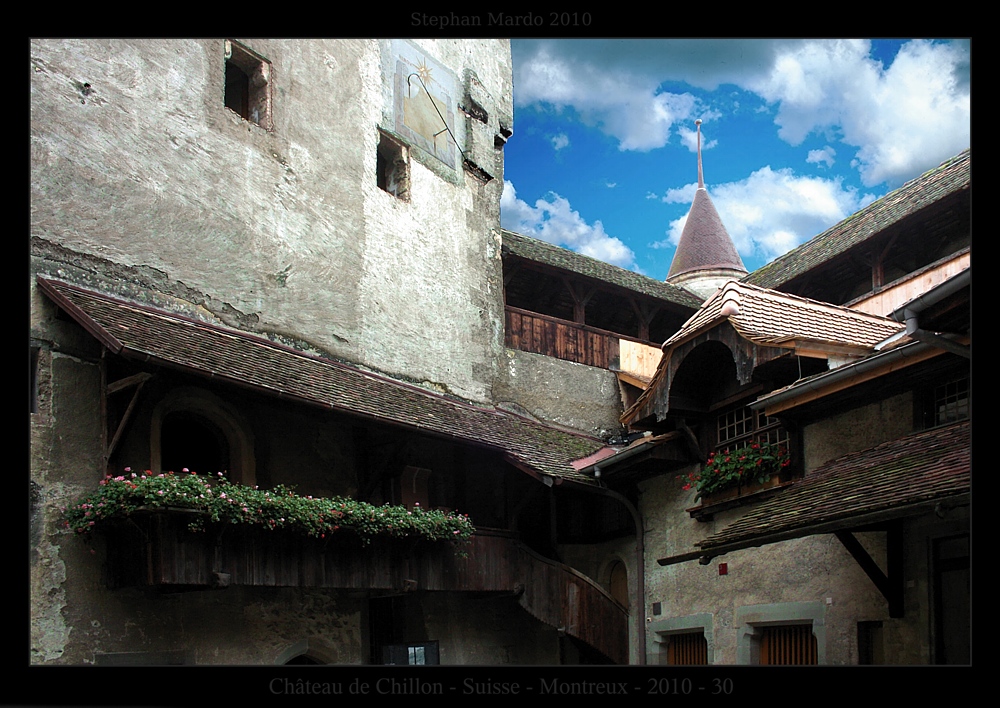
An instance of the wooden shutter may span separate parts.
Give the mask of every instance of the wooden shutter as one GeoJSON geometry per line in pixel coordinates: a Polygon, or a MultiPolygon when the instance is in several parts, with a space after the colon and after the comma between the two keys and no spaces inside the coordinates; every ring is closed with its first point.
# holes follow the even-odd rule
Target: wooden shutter
{"type": "Polygon", "coordinates": [[[699,632],[671,635],[667,649],[667,663],[671,665],[708,665],[707,650],[707,642],[703,633],[699,632]]]}
{"type": "Polygon", "coordinates": [[[760,665],[813,665],[818,663],[818,656],[816,639],[812,633],[812,626],[808,624],[803,625],[775,626],[760,628],[760,665]]]}

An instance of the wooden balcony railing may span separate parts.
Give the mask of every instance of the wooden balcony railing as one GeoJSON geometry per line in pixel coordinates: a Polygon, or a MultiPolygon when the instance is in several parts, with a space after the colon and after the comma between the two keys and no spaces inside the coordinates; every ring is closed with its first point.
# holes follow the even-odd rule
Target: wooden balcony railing
{"type": "Polygon", "coordinates": [[[204,532],[192,532],[186,527],[191,515],[177,510],[135,514],[108,538],[109,583],[113,587],[140,586],[182,589],[202,589],[232,585],[314,587],[345,589],[457,591],[518,593],[520,605],[538,620],[555,627],[597,649],[616,663],[628,663],[626,611],[592,580],[565,565],[544,558],[527,549],[508,532],[480,528],[460,556],[447,544],[392,542],[377,542],[365,547],[350,542],[304,538],[285,533],[238,526],[225,526],[204,532]]]}
{"type": "Polygon", "coordinates": [[[660,349],[638,339],[593,327],[513,307],[506,306],[505,343],[509,348],[541,354],[596,367],[623,371],[648,379],[654,374],[661,355],[660,349]]]}

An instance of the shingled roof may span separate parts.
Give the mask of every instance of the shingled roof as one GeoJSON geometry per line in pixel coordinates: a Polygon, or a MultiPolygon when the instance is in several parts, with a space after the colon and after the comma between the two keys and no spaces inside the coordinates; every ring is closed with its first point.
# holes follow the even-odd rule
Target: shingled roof
{"type": "Polygon", "coordinates": [[[882,340],[901,331],[903,327],[892,319],[759,287],[742,282],[732,281],[722,288],[662,346],[665,350],[726,318],[743,338],[761,345],[794,348],[796,342],[803,341],[869,349],[882,340]]]}
{"type": "Polygon", "coordinates": [[[832,460],[721,531],[696,544],[705,552],[733,550],[792,538],[850,528],[863,520],[898,518],[922,512],[942,500],[961,498],[969,494],[971,482],[971,452],[970,421],[963,421],[922,431],[832,460]]]}
{"type": "Polygon", "coordinates": [[[745,277],[743,282],[771,288],[777,288],[798,276],[869,239],[894,224],[949,195],[970,188],[971,149],[967,149],[933,169],[908,182],[898,189],[875,201],[812,239],[745,277]]]}
{"type": "Polygon", "coordinates": [[[701,305],[701,300],[686,290],[592,258],[549,243],[507,230],[501,230],[503,252],[528,260],[571,272],[636,292],[695,309],[701,305]]]}
{"type": "Polygon", "coordinates": [[[268,394],[453,439],[497,449],[520,466],[550,476],[591,484],[594,480],[575,471],[570,461],[589,455],[602,447],[601,441],[548,426],[498,410],[457,401],[338,362],[310,355],[247,333],[199,322],[157,309],[117,299],[67,283],[39,278],[39,286],[46,294],[113,353],[221,380],[268,394]]]}
{"type": "Polygon", "coordinates": [[[673,257],[667,278],[671,279],[683,274],[701,270],[724,269],[746,273],[746,269],[713,203],[704,187],[699,187],[696,191],[678,246],[673,257]]]}
{"type": "Polygon", "coordinates": [[[624,422],[630,422],[650,414],[650,407],[660,394],[670,361],[670,352],[682,343],[727,320],[742,338],[759,345],[783,348],[815,356],[826,354],[860,356],[871,353],[876,344],[906,328],[891,319],[731,280],[710,299],[683,326],[661,346],[665,353],[648,387],[620,418],[624,422]]]}

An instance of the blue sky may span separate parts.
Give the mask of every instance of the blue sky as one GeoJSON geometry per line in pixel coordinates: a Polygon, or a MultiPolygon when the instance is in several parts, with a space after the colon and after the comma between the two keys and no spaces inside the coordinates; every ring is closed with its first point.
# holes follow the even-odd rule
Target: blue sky
{"type": "Polygon", "coordinates": [[[696,185],[695,120],[701,118],[705,185],[748,269],[753,270],[970,145],[970,49],[968,41],[894,40],[516,40],[511,40],[514,65],[514,134],[505,147],[505,183],[501,209],[502,226],[664,280],[696,185]]]}

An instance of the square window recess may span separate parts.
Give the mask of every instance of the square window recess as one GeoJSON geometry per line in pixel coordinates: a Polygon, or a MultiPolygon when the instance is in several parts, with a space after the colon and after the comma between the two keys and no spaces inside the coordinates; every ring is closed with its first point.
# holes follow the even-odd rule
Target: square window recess
{"type": "Polygon", "coordinates": [[[271,64],[264,58],[234,41],[225,40],[225,106],[239,115],[245,120],[254,123],[267,130],[271,130],[271,105],[270,88],[271,64]]]}
{"type": "Polygon", "coordinates": [[[380,131],[376,162],[377,184],[379,188],[404,201],[408,201],[410,181],[408,150],[404,145],[380,131]]]}

